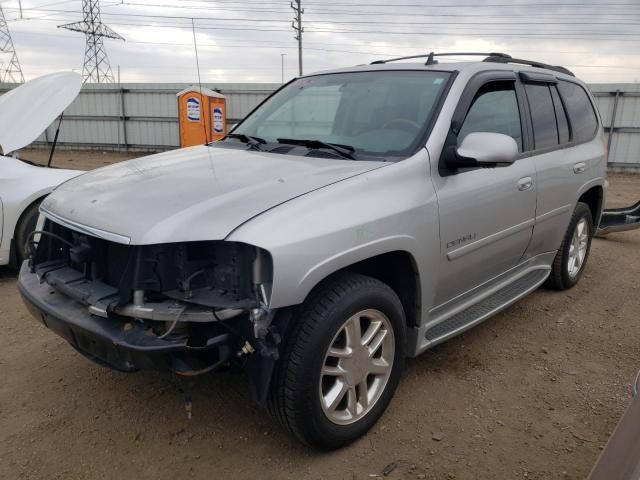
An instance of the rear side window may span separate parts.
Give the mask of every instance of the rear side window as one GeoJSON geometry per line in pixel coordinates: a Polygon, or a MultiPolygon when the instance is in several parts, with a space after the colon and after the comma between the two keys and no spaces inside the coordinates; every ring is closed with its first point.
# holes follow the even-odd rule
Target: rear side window
{"type": "Polygon", "coordinates": [[[564,102],[569,118],[571,130],[571,141],[576,142],[580,142],[590,140],[594,135],[598,126],[598,121],[595,112],[587,94],[581,86],[567,81],[558,81],[558,88],[564,102]]]}
{"type": "Polygon", "coordinates": [[[476,95],[458,134],[458,145],[469,133],[478,132],[488,132],[505,134],[512,137],[518,145],[518,150],[522,153],[522,134],[519,111],[514,82],[492,82],[483,86],[476,95]]]}
{"type": "Polygon", "coordinates": [[[547,84],[525,84],[533,125],[535,149],[541,149],[558,145],[559,143],[556,115],[550,89],[547,84]]]}

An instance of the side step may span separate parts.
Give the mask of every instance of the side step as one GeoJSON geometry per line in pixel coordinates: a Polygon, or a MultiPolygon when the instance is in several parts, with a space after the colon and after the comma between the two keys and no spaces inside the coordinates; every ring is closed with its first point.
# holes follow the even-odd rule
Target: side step
{"type": "Polygon", "coordinates": [[[510,305],[538,287],[545,281],[549,273],[549,269],[537,269],[526,274],[480,301],[428,329],[425,335],[426,339],[432,342],[438,341],[450,336],[454,333],[459,333],[484,320],[510,305]]]}
{"type": "Polygon", "coordinates": [[[599,226],[596,232],[596,236],[604,236],[610,233],[617,232],[627,231],[640,228],[640,201],[635,204],[628,207],[613,209],[606,209],[603,211],[599,226]]]}

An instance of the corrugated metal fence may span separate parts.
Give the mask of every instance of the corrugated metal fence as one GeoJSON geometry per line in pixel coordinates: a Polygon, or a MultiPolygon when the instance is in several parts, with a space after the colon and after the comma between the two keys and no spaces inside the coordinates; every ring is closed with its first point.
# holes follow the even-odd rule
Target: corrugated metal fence
{"type": "Polygon", "coordinates": [[[640,84],[593,84],[589,86],[595,98],[605,126],[609,153],[609,166],[620,168],[640,168],[640,84]]]}
{"type": "MultiPolygon", "coordinates": [[[[114,149],[138,149],[161,150],[179,147],[178,117],[176,93],[191,85],[181,83],[147,84],[135,84],[105,85],[90,84],[84,86],[79,96],[65,112],[57,145],[72,147],[114,149]]],[[[281,85],[277,84],[205,84],[201,86],[220,91],[227,97],[227,124],[233,124],[245,116],[261,101],[281,85]]],[[[48,143],[53,140],[58,122],[54,122],[36,142],[42,144],[48,143]]],[[[0,95],[10,89],[6,86],[0,86],[0,95]]]]}
{"type": "MultiPolygon", "coordinates": [[[[59,140],[60,145],[72,147],[116,149],[140,149],[159,150],[175,148],[179,145],[176,93],[190,85],[180,83],[162,84],[138,84],[115,85],[86,85],[79,96],[65,113],[59,140]]],[[[590,88],[595,97],[602,116],[609,145],[610,165],[616,167],[640,168],[640,84],[591,84],[590,88]]],[[[246,115],[263,99],[279,86],[278,84],[202,84],[208,88],[215,89],[227,96],[227,115],[229,124],[235,123],[246,115]]],[[[37,140],[40,145],[51,142],[55,134],[55,123],[37,140]]],[[[2,86],[0,94],[8,90],[9,86],[2,86]]]]}

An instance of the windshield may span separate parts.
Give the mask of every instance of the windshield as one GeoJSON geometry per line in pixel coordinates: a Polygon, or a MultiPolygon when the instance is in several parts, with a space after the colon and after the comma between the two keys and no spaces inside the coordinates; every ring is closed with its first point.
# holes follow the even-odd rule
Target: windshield
{"type": "Polygon", "coordinates": [[[347,147],[357,158],[363,156],[401,156],[410,154],[424,133],[450,73],[429,71],[376,71],[319,75],[296,80],[275,94],[259,107],[232,132],[237,137],[252,137],[268,143],[293,143],[317,149],[330,146],[347,147]]]}

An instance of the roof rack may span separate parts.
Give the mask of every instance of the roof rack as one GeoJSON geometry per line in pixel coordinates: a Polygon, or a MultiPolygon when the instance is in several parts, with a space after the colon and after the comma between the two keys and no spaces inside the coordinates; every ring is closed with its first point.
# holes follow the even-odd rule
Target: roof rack
{"type": "Polygon", "coordinates": [[[427,54],[393,58],[385,60],[379,60],[371,62],[371,64],[383,64],[396,61],[420,58],[428,58],[424,65],[429,65],[437,63],[433,57],[448,56],[477,56],[492,57],[508,59],[512,58],[508,54],[494,52],[490,53],[472,52],[460,52],[438,53],[431,52],[427,54]]]}
{"type": "Polygon", "coordinates": [[[501,63],[506,64],[510,63],[533,66],[533,67],[542,68],[574,76],[573,72],[561,66],[554,66],[534,61],[512,58],[509,54],[493,52],[488,53],[476,52],[457,52],[437,53],[431,52],[427,54],[393,58],[385,60],[378,60],[371,62],[371,65],[378,64],[383,64],[397,61],[421,58],[427,58],[425,65],[432,65],[437,63],[434,57],[451,56],[484,56],[483,62],[501,63]]]}
{"type": "Polygon", "coordinates": [[[561,66],[555,66],[535,61],[513,58],[509,57],[508,60],[501,56],[489,56],[483,60],[483,62],[504,63],[510,63],[517,64],[526,65],[534,67],[546,69],[570,75],[575,77],[575,74],[566,68],[561,66]]]}

